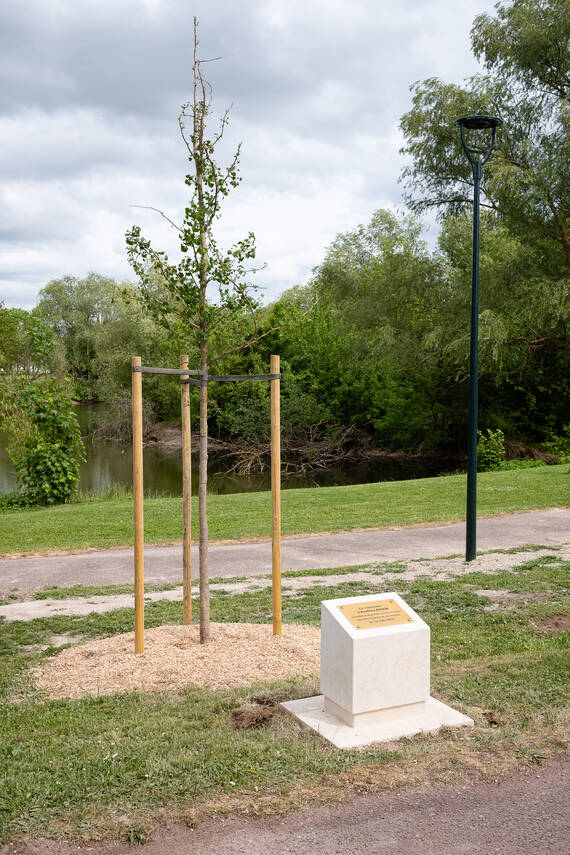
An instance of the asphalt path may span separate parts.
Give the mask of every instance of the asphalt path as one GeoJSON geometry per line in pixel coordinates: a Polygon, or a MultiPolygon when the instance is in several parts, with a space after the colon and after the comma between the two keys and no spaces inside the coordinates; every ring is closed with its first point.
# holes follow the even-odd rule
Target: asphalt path
{"type": "MultiPolygon", "coordinates": [[[[205,821],[192,829],[181,823],[156,829],[149,843],[136,848],[143,855],[267,855],[271,853],[291,855],[562,855],[569,852],[570,818],[568,791],[568,758],[560,758],[513,775],[509,778],[493,782],[471,781],[444,785],[408,787],[371,796],[347,797],[341,804],[312,807],[285,816],[264,819],[220,818],[205,821]]],[[[96,855],[127,855],[134,850],[128,844],[114,840],[83,844],[70,840],[32,840],[9,843],[4,851],[8,855],[71,855],[81,849],[96,855]]]]}
{"type": "MultiPolygon", "coordinates": [[[[465,548],[465,522],[443,525],[362,531],[284,538],[282,544],[282,570],[311,569],[358,565],[378,561],[410,560],[416,558],[434,558],[463,553],[465,548]]],[[[126,547],[66,554],[0,559],[0,590],[17,589],[21,591],[35,590],[46,586],[95,585],[130,583],[133,575],[133,547],[126,547]]],[[[558,508],[485,518],[478,521],[477,552],[517,547],[530,544],[550,546],[570,542],[570,508],[558,508]]],[[[262,575],[271,572],[271,542],[211,543],[209,550],[209,577],[262,575]]],[[[181,545],[169,546],[148,546],[145,550],[145,582],[169,582],[181,580],[181,545]]],[[[192,547],[193,575],[197,575],[199,549],[192,547]]]]}

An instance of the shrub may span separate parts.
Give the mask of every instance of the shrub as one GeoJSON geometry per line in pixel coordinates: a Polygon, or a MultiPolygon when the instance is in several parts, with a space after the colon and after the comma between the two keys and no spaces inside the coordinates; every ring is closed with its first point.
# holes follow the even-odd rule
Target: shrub
{"type": "Polygon", "coordinates": [[[4,400],[5,424],[11,435],[9,454],[17,475],[19,487],[26,502],[30,504],[52,504],[65,502],[77,487],[80,462],[84,456],[84,448],[80,433],[79,422],[72,408],[72,403],[64,388],[54,378],[44,375],[33,379],[20,377],[15,380],[4,400]]]}
{"type": "Polygon", "coordinates": [[[514,459],[512,460],[503,460],[498,467],[501,471],[518,470],[541,467],[548,465],[544,460],[526,459],[521,460],[519,459],[514,459]]]}
{"type": "Polygon", "coordinates": [[[30,507],[30,503],[28,499],[24,494],[16,492],[8,494],[0,495],[0,514],[8,513],[9,511],[20,510],[30,507]]]}
{"type": "Polygon", "coordinates": [[[488,428],[486,437],[481,431],[478,431],[477,460],[477,465],[478,471],[491,471],[499,469],[504,456],[504,435],[502,430],[498,429],[493,431],[488,428]]]}
{"type": "Polygon", "coordinates": [[[570,423],[563,427],[562,431],[562,435],[551,434],[547,442],[543,443],[544,449],[555,456],[560,463],[566,462],[570,455],[570,423]]]}

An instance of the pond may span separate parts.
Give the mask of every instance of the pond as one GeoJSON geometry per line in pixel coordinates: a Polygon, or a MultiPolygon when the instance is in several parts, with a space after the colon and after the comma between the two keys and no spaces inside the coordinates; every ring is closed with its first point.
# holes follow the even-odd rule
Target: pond
{"type": "MultiPolygon", "coordinates": [[[[106,442],[88,435],[93,413],[100,405],[86,404],[77,408],[86,447],[86,461],[81,464],[79,489],[99,495],[118,485],[132,486],[132,449],[130,445],[116,442],[106,442]]],[[[310,477],[292,477],[283,480],[283,488],[333,486],[436,476],[445,468],[452,468],[451,464],[442,465],[442,460],[406,459],[383,459],[314,472],[310,477]]],[[[154,447],[146,447],[143,452],[144,460],[144,484],[146,493],[175,496],[182,494],[182,476],[181,453],[177,451],[173,453],[154,447]]],[[[237,475],[228,471],[231,464],[225,454],[210,451],[208,470],[208,491],[218,494],[270,490],[270,472],[256,473],[247,476],[237,475]]],[[[0,431],[0,493],[5,494],[16,489],[16,477],[11,467],[6,449],[8,437],[0,431]]],[[[192,454],[192,492],[196,495],[198,488],[198,454],[192,454]]]]}

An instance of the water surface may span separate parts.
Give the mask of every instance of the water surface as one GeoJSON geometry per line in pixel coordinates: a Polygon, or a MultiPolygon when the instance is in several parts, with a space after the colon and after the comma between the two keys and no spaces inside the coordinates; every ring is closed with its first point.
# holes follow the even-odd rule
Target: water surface
{"type": "MultiPolygon", "coordinates": [[[[118,484],[132,486],[132,448],[130,444],[103,441],[92,436],[93,415],[102,405],[78,405],[77,409],[86,448],[86,462],[81,463],[79,489],[100,495],[118,484]]],[[[410,459],[383,459],[314,472],[310,477],[294,477],[283,479],[283,488],[325,486],[332,486],[426,477],[438,475],[442,467],[441,461],[410,459]]],[[[143,451],[144,484],[145,492],[175,496],[182,495],[182,474],[181,451],[171,452],[147,446],[143,451]]],[[[228,472],[231,462],[227,455],[213,451],[209,455],[208,478],[208,490],[216,494],[269,490],[271,485],[269,467],[265,472],[242,476],[228,472]]],[[[16,489],[16,476],[10,465],[6,449],[7,435],[0,431],[0,493],[7,493],[16,489]]],[[[192,492],[196,495],[198,488],[198,453],[192,455],[192,492]]]]}

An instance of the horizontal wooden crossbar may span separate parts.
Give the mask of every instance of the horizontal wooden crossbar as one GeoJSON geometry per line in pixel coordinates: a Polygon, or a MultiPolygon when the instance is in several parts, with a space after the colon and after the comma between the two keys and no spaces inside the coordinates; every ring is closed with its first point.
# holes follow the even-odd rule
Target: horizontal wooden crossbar
{"type": "Polygon", "coordinates": [[[273,380],[282,378],[280,373],[276,373],[274,374],[246,375],[224,375],[220,376],[212,375],[208,375],[208,381],[225,382],[240,382],[252,380],[273,380]]]}
{"type": "Polygon", "coordinates": [[[186,369],[175,369],[144,366],[132,366],[132,373],[136,372],[154,374],[177,375],[201,375],[203,374],[202,370],[186,369]]]}
{"type": "MultiPolygon", "coordinates": [[[[282,378],[280,373],[274,373],[276,374],[258,375],[227,375],[223,376],[211,375],[207,375],[207,382],[213,381],[216,382],[235,382],[267,380],[273,380],[282,378]]],[[[180,380],[182,384],[189,384],[198,386],[202,383],[201,379],[188,378],[180,380]]]]}
{"type": "MultiPolygon", "coordinates": [[[[132,373],[136,372],[153,374],[176,375],[189,377],[187,375],[198,376],[201,378],[205,377],[207,382],[240,382],[251,381],[272,380],[281,379],[281,373],[250,375],[211,375],[197,369],[175,369],[146,366],[132,366],[132,373]]],[[[193,385],[199,385],[202,380],[189,380],[181,382],[189,382],[193,385]]]]}

